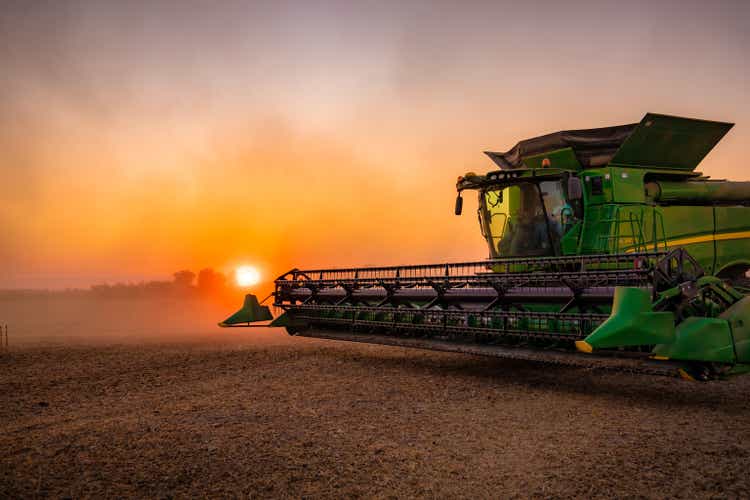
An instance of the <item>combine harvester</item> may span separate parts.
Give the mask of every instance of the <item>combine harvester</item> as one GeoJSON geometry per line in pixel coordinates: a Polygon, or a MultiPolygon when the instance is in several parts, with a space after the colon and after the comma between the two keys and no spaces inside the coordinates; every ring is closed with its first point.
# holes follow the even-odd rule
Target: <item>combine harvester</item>
{"type": "Polygon", "coordinates": [[[251,326],[253,322],[274,320],[265,326],[285,327],[291,335],[450,351],[659,375],[677,375],[696,380],[709,380],[750,371],[750,209],[750,182],[711,180],[694,169],[729,130],[732,124],[647,113],[640,123],[606,128],[560,132],[522,141],[506,153],[486,153],[501,168],[482,175],[470,173],[458,178],[455,212],[461,215],[464,190],[478,192],[480,230],[489,247],[490,260],[460,263],[341,269],[290,270],[275,281],[274,305],[284,312],[275,318],[253,295],[247,295],[244,307],[219,326],[251,326]]]}

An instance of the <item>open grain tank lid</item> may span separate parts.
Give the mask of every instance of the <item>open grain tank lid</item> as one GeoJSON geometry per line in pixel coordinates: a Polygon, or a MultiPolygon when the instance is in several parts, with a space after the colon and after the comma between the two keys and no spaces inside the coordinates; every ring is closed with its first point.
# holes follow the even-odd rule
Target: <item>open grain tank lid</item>
{"type": "Polygon", "coordinates": [[[734,124],[647,113],[640,123],[592,129],[563,131],[521,141],[507,152],[484,152],[502,169],[526,168],[525,159],[565,149],[571,149],[582,168],[596,168],[609,164],[632,167],[674,169],[692,171],[731,128],[734,124]]]}

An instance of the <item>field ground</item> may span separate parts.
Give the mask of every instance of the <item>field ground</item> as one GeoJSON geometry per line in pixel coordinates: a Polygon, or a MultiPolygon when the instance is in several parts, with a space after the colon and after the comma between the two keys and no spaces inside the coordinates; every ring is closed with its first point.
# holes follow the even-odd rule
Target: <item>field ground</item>
{"type": "MultiPolygon", "coordinates": [[[[84,322],[48,307],[61,318],[49,336],[33,336],[42,326],[38,317],[22,327],[10,354],[0,355],[0,497],[246,496],[377,497],[589,497],[634,496],[657,497],[747,497],[750,493],[750,376],[726,382],[699,384],[655,377],[612,374],[458,355],[288,337],[279,330],[221,330],[203,322],[170,330],[164,323],[143,324],[144,314],[123,314],[115,329],[110,324],[106,305],[84,322]]],[[[7,317],[38,309],[38,305],[3,304],[0,310],[7,317]]]]}

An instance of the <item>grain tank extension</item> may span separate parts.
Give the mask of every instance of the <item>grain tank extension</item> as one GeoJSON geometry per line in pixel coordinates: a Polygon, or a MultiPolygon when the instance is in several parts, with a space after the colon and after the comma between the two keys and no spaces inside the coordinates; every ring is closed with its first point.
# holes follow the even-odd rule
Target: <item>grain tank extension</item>
{"type": "MultiPolygon", "coordinates": [[[[687,379],[709,380],[750,371],[750,182],[715,181],[695,170],[700,162],[731,128],[732,124],[647,113],[640,123],[605,128],[558,132],[520,142],[507,152],[486,152],[498,168],[482,175],[471,172],[458,178],[455,213],[462,214],[464,193],[476,192],[480,231],[488,246],[489,259],[469,262],[370,268],[291,270],[275,280],[274,305],[283,312],[265,326],[283,327],[293,335],[450,351],[664,375],[680,375],[687,379]]],[[[272,316],[251,294],[242,309],[219,325],[225,327],[252,326],[272,316]]]]}

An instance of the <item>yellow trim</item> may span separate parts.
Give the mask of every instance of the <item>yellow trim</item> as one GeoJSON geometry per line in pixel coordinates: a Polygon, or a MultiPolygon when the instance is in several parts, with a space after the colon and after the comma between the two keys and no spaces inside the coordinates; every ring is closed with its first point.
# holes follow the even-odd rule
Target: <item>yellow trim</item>
{"type": "Polygon", "coordinates": [[[680,368],[679,367],[678,372],[681,378],[688,381],[695,381],[695,378],[688,374],[684,369],[680,368]]]}
{"type": "Polygon", "coordinates": [[[577,341],[576,340],[575,345],[578,351],[586,353],[590,353],[594,352],[592,346],[585,341],[581,340],[582,341],[577,341]]]}
{"type": "Polygon", "coordinates": [[[652,358],[650,359],[659,360],[668,360],[671,358],[664,356],[654,355],[650,357],[652,358]]]}
{"type": "Polygon", "coordinates": [[[667,240],[667,246],[676,246],[713,241],[718,241],[747,238],[750,238],[750,231],[740,231],[742,232],[725,233],[715,234],[669,240],[667,240]]]}
{"type": "MultiPolygon", "coordinates": [[[[670,239],[665,242],[667,247],[672,247],[714,241],[720,241],[737,239],[750,238],[750,231],[739,231],[739,232],[711,234],[692,237],[670,239]]],[[[631,248],[625,251],[627,253],[632,253],[636,251],[636,248],[631,248]]]]}

